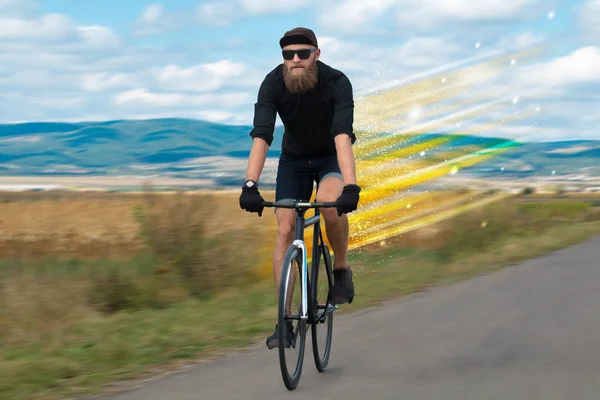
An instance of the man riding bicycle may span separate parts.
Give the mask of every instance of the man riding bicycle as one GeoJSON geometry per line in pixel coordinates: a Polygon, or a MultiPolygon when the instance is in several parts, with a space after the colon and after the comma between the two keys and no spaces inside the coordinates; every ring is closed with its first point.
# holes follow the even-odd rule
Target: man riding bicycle
{"type": "MultiPolygon", "coordinates": [[[[276,180],[276,201],[287,199],[310,201],[315,181],[317,185],[316,201],[325,202],[338,201],[337,209],[322,209],[321,214],[325,222],[326,234],[334,254],[333,272],[334,284],[332,289],[333,301],[337,304],[352,302],[354,295],[352,272],[347,260],[349,231],[347,213],[357,209],[360,188],[356,183],[355,163],[352,146],[356,140],[353,130],[354,103],[351,83],[345,74],[319,61],[320,51],[316,37],[312,30],[299,27],[286,32],[279,41],[284,61],[267,74],[260,87],[254,109],[253,130],[249,133],[253,140],[248,162],[245,181],[239,201],[241,208],[249,212],[257,212],[261,217],[263,212],[262,197],[258,189],[258,181],[264,167],[267,151],[273,140],[275,120],[278,113],[285,127],[276,180]]],[[[278,229],[272,262],[277,295],[279,291],[281,269],[284,256],[293,239],[295,219],[295,210],[276,208],[275,212],[278,225],[278,229]]],[[[266,339],[267,347],[273,348],[278,346],[277,326],[274,333],[266,339]]],[[[292,335],[291,324],[287,333],[292,335]]]]}

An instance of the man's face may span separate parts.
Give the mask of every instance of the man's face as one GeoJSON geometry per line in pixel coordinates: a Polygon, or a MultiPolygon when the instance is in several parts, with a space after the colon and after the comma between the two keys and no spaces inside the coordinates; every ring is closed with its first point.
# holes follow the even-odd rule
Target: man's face
{"type": "Polygon", "coordinates": [[[314,46],[298,44],[286,46],[282,49],[284,56],[287,51],[301,51],[292,56],[289,60],[284,57],[284,76],[286,84],[289,90],[294,93],[301,93],[311,90],[316,84],[318,80],[317,68],[316,63],[320,54],[320,49],[316,49],[314,46]],[[305,60],[302,53],[308,56],[305,60]]]}

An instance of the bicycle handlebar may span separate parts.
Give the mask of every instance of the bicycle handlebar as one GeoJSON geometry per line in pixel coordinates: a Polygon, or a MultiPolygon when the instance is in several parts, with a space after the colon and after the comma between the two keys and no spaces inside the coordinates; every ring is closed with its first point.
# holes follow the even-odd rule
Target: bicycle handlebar
{"type": "Polygon", "coordinates": [[[263,201],[262,204],[265,207],[288,208],[292,209],[295,208],[333,208],[337,207],[337,202],[312,202],[295,200],[291,201],[280,201],[275,202],[267,201],[263,201]]]}

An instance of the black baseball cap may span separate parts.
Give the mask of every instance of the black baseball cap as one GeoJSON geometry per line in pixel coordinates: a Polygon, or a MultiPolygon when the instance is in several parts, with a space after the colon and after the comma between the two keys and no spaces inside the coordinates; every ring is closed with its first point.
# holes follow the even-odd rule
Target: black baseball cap
{"type": "Polygon", "coordinates": [[[318,48],[318,44],[317,39],[315,33],[311,29],[302,27],[297,27],[293,29],[286,32],[279,42],[281,48],[293,44],[303,44],[312,45],[318,48]]]}

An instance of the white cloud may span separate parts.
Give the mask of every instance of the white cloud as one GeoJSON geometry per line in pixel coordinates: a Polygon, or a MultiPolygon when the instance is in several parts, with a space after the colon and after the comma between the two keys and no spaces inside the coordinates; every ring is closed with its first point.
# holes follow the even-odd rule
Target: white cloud
{"type": "Polygon", "coordinates": [[[183,108],[218,104],[225,107],[237,107],[245,104],[250,100],[250,96],[246,93],[220,94],[211,94],[191,95],[179,93],[165,93],[151,92],[142,88],[122,92],[116,95],[113,100],[113,105],[118,106],[151,107],[183,107],[183,108]]]}
{"type": "Polygon", "coordinates": [[[329,30],[335,31],[354,32],[364,27],[366,23],[377,17],[381,16],[385,12],[397,5],[398,0],[379,0],[375,1],[353,0],[337,0],[331,1],[323,2],[317,18],[318,24],[329,30]]]}
{"type": "Polygon", "coordinates": [[[146,7],[139,18],[140,22],[149,23],[156,23],[163,14],[164,10],[161,4],[151,4],[146,7]]]}
{"type": "Polygon", "coordinates": [[[358,72],[363,72],[368,66],[370,61],[379,58],[380,51],[376,49],[369,50],[352,41],[329,36],[318,37],[319,45],[321,51],[320,60],[333,67],[347,73],[358,72]],[[356,54],[360,54],[360,57],[356,57],[356,54]]]}
{"type": "Polygon", "coordinates": [[[144,9],[133,25],[133,30],[135,34],[142,36],[152,35],[162,33],[176,31],[195,25],[214,26],[225,26],[229,25],[239,18],[245,16],[240,13],[242,9],[240,5],[230,1],[214,1],[202,2],[193,9],[186,9],[168,10],[160,4],[151,4],[144,9]]]}
{"type": "MultiPolygon", "coordinates": [[[[446,1],[428,0],[385,0],[373,1],[351,0],[337,0],[324,2],[320,6],[317,21],[323,29],[351,34],[368,28],[374,32],[378,29],[374,22],[377,18],[390,15],[396,15],[397,26],[403,29],[439,29],[440,24],[507,20],[522,20],[538,16],[546,11],[538,8],[543,4],[542,0],[514,0],[510,1],[488,0],[482,0],[477,2],[469,0],[450,0],[446,1]]],[[[452,25],[453,30],[463,28],[459,25],[452,25]]]]}
{"type": "Polygon", "coordinates": [[[222,123],[237,124],[251,124],[254,95],[246,92],[189,94],[178,92],[163,92],[153,91],[143,88],[137,88],[116,94],[112,99],[112,104],[115,108],[111,112],[112,117],[144,119],[149,118],[170,118],[174,117],[199,119],[222,123]]]}
{"type": "Polygon", "coordinates": [[[32,39],[48,41],[64,40],[73,33],[73,27],[70,20],[67,16],[60,14],[47,14],[35,19],[23,19],[15,17],[3,18],[0,15],[0,39],[7,40],[28,40],[32,39]]]}
{"type": "Polygon", "coordinates": [[[505,108],[491,110],[478,118],[482,124],[506,121],[516,117],[522,117],[523,119],[499,126],[481,134],[488,136],[506,137],[522,139],[529,141],[569,139],[600,139],[600,133],[597,122],[591,116],[600,114],[600,47],[587,46],[579,48],[564,56],[547,61],[537,62],[522,66],[517,63],[514,68],[506,69],[494,80],[497,84],[489,92],[493,98],[504,99],[519,99],[505,108]]]}
{"type": "Polygon", "coordinates": [[[206,110],[198,112],[194,117],[197,118],[217,123],[247,124],[251,123],[252,119],[252,116],[248,114],[238,114],[227,111],[217,110],[206,110]]]}
{"type": "MultiPolygon", "coordinates": [[[[234,121],[237,110],[250,107],[255,99],[246,90],[250,87],[257,88],[262,77],[256,70],[226,59],[200,63],[192,61],[191,68],[181,62],[190,59],[190,54],[169,47],[128,45],[108,27],[99,25],[79,25],[64,14],[27,14],[14,2],[10,4],[11,12],[7,12],[9,4],[6,0],[0,0],[0,9],[4,12],[0,17],[0,90],[4,94],[0,100],[0,112],[5,120],[80,120],[94,117],[104,119],[142,115],[151,110],[153,115],[188,115],[194,118],[201,118],[206,110],[212,111],[206,116],[234,121]],[[214,93],[219,89],[227,89],[228,93],[214,93]]],[[[155,7],[147,10],[141,21],[154,22],[160,19],[163,9],[155,7]]]]}
{"type": "Polygon", "coordinates": [[[281,1],[259,0],[239,0],[243,8],[249,13],[253,15],[286,12],[292,12],[290,11],[300,12],[304,11],[307,7],[313,3],[313,0],[293,0],[281,1]]]}
{"type": "MultiPolygon", "coordinates": [[[[437,119],[443,126],[437,131],[460,132],[470,131],[473,123],[490,130],[474,132],[488,136],[521,138],[528,136],[529,140],[555,140],[561,138],[577,138],[600,139],[600,133],[595,122],[583,116],[600,112],[600,46],[587,46],[573,50],[562,57],[541,61],[535,53],[530,53],[531,58],[516,57],[511,64],[511,58],[505,57],[499,65],[488,63],[487,67],[480,70],[481,76],[470,72],[450,90],[448,83],[438,85],[440,90],[449,90],[453,97],[444,102],[428,106],[429,111],[422,113],[420,120],[410,122],[416,124],[437,119]],[[471,107],[485,106],[474,116],[466,115],[454,121],[443,122],[445,117],[461,111],[466,111],[471,107]],[[431,114],[452,104],[461,104],[458,108],[439,115],[431,114]],[[505,120],[507,124],[496,127],[492,126],[505,120]],[[494,109],[495,104],[508,106],[494,109]],[[511,121],[522,116],[520,121],[511,121]],[[539,106],[541,111],[534,112],[539,106]]],[[[527,33],[520,33],[502,37],[493,43],[484,42],[480,49],[474,49],[473,43],[455,42],[446,37],[417,36],[395,47],[378,45],[373,49],[347,39],[343,40],[326,36],[323,47],[323,58],[335,55],[334,62],[348,60],[349,54],[361,54],[360,59],[367,68],[352,70],[353,83],[372,80],[372,84],[388,83],[390,88],[429,78],[444,70],[450,73],[472,64],[494,59],[517,46],[528,47],[547,43],[548,37],[527,33]],[[386,75],[387,66],[382,66],[364,55],[368,49],[382,55],[381,62],[399,65],[399,69],[386,75]],[[413,72],[405,73],[409,67],[409,63],[413,63],[413,72]],[[478,60],[473,57],[488,55],[478,60]]],[[[422,92],[406,92],[407,103],[418,106],[419,96],[427,96],[433,100],[437,94],[437,86],[431,81],[425,85],[417,85],[422,92]]],[[[398,113],[392,120],[410,121],[410,110],[406,114],[398,113]]],[[[377,106],[361,103],[361,107],[377,106]]],[[[362,123],[358,117],[357,124],[362,123]]]]}
{"type": "Polygon", "coordinates": [[[182,68],[176,65],[170,65],[166,66],[157,72],[156,76],[159,83],[166,88],[171,88],[172,90],[191,91],[206,92],[218,90],[229,81],[234,78],[238,78],[244,75],[246,71],[246,67],[242,64],[233,62],[229,60],[222,60],[217,62],[196,65],[188,68],[182,68]]]}
{"type": "Polygon", "coordinates": [[[145,36],[168,32],[177,31],[192,24],[194,20],[192,13],[187,10],[178,10],[176,11],[168,10],[161,4],[150,4],[143,9],[140,15],[133,24],[133,33],[140,36],[145,36]]]}
{"type": "Polygon", "coordinates": [[[367,89],[380,84],[439,67],[457,60],[465,59],[472,55],[471,49],[453,42],[447,38],[438,36],[426,36],[412,38],[401,44],[382,44],[375,46],[365,45],[352,40],[329,36],[319,37],[319,44],[321,48],[321,60],[327,64],[346,73],[351,79],[355,92],[362,92],[367,89]]]}
{"type": "Polygon", "coordinates": [[[47,50],[43,47],[50,45],[67,47],[84,46],[87,50],[98,48],[113,47],[121,44],[118,36],[109,28],[101,25],[81,26],[76,26],[70,18],[63,14],[52,13],[30,18],[9,17],[5,18],[0,17],[0,39],[5,40],[0,46],[7,50],[19,51],[24,45],[36,46],[42,52],[47,50]]]}
{"type": "Polygon", "coordinates": [[[93,92],[105,91],[114,89],[118,89],[133,85],[135,84],[135,79],[131,74],[119,73],[114,73],[114,74],[103,72],[96,73],[84,74],[80,77],[80,84],[82,89],[86,91],[93,92]]]}
{"type": "Polygon", "coordinates": [[[540,63],[523,67],[521,72],[516,72],[516,83],[522,86],[530,88],[557,88],[564,89],[567,85],[587,83],[600,83],[600,47],[589,46],[575,50],[570,54],[566,56],[558,58],[546,63],[540,63]]]}
{"type": "Polygon", "coordinates": [[[144,9],[134,24],[134,32],[139,35],[148,35],[178,30],[195,25],[200,25],[218,27],[228,26],[241,18],[250,18],[254,16],[278,13],[287,13],[305,9],[316,0],[297,0],[279,1],[257,0],[210,0],[202,2],[192,10],[181,9],[177,10],[168,10],[159,4],[151,4],[144,9]]]}
{"type": "Polygon", "coordinates": [[[133,25],[133,30],[135,34],[143,36],[159,33],[170,29],[167,23],[166,25],[164,19],[165,16],[163,6],[159,4],[151,4],[146,7],[133,25]]]}
{"type": "Polygon", "coordinates": [[[237,19],[241,17],[239,8],[234,3],[222,0],[220,1],[207,2],[199,5],[196,11],[197,17],[197,22],[203,25],[216,26],[225,26],[231,24],[237,19]]]}
{"type": "Polygon", "coordinates": [[[401,45],[393,49],[393,59],[397,62],[402,62],[411,67],[424,68],[434,67],[453,58],[456,58],[467,54],[467,49],[444,37],[433,37],[423,36],[413,38],[401,45]]]}
{"type": "Polygon", "coordinates": [[[508,35],[503,39],[499,42],[499,45],[511,48],[532,48],[536,46],[544,44],[548,40],[547,36],[539,34],[534,34],[530,32],[526,32],[517,34],[508,35]]]}
{"type": "MultiPolygon", "coordinates": [[[[453,0],[449,1],[425,0],[406,0],[397,2],[402,7],[412,8],[413,10],[426,11],[433,17],[444,18],[455,20],[484,20],[511,19],[520,18],[519,14],[531,6],[542,3],[538,0],[513,0],[509,1],[489,0],[481,0],[477,1],[467,0],[453,0]]],[[[399,12],[403,20],[413,19],[411,15],[400,8],[399,12]]]]}
{"type": "Polygon", "coordinates": [[[78,34],[82,37],[83,41],[86,46],[99,47],[112,47],[120,45],[120,40],[118,36],[112,32],[109,28],[103,26],[97,25],[92,26],[81,26],[77,28],[78,34]]]}
{"type": "MultiPolygon", "coordinates": [[[[30,90],[34,92],[53,89],[58,90],[72,89],[73,87],[69,81],[72,75],[65,73],[55,72],[39,68],[28,68],[24,69],[11,70],[9,74],[0,79],[0,88],[16,90],[30,90]]],[[[3,91],[7,97],[9,94],[3,91]]]]}
{"type": "Polygon", "coordinates": [[[31,14],[37,11],[39,0],[0,0],[0,17],[23,17],[31,14]]]}
{"type": "Polygon", "coordinates": [[[63,98],[43,98],[31,99],[31,103],[38,106],[53,110],[61,110],[65,108],[73,109],[74,108],[79,108],[87,104],[88,100],[83,97],[67,97],[63,98]]]}
{"type": "Polygon", "coordinates": [[[580,10],[579,14],[580,26],[583,30],[585,39],[590,39],[596,42],[600,41],[600,0],[587,0],[583,5],[580,10]]]}

